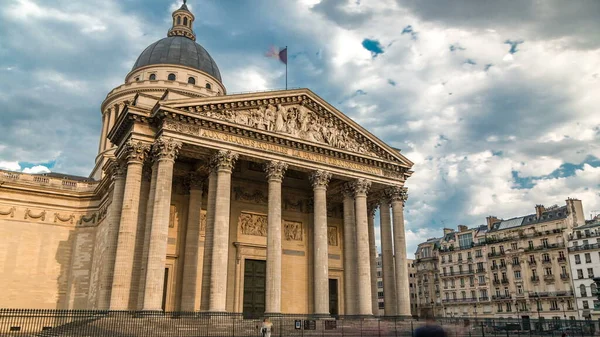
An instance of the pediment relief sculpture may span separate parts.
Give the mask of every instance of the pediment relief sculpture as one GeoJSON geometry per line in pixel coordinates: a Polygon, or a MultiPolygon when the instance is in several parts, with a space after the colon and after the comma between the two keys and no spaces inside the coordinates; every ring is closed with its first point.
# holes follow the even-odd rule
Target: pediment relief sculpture
{"type": "Polygon", "coordinates": [[[374,149],[375,145],[365,139],[358,139],[356,131],[333,115],[315,112],[302,103],[289,105],[275,104],[270,104],[233,110],[229,109],[208,110],[189,107],[190,111],[209,117],[261,130],[288,135],[296,138],[315,143],[328,145],[332,147],[375,157],[380,157],[374,149]]]}

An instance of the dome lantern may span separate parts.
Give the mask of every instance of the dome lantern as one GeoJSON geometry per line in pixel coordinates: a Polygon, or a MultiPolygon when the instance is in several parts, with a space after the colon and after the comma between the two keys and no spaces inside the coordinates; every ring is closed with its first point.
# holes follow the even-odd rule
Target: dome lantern
{"type": "Polygon", "coordinates": [[[181,7],[172,13],[173,23],[172,28],[169,30],[168,35],[169,37],[176,36],[182,36],[190,39],[193,41],[197,40],[193,30],[193,22],[195,18],[193,14],[189,10],[186,4],[187,0],[183,0],[183,3],[181,7]]]}

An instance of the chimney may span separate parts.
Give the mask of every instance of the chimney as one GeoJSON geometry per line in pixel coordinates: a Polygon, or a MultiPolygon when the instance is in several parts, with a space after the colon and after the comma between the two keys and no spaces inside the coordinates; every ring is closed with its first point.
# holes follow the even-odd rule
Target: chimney
{"type": "Polygon", "coordinates": [[[583,208],[581,200],[570,198],[566,199],[567,212],[568,216],[572,219],[572,227],[580,226],[585,224],[585,217],[583,212],[583,208]]]}
{"type": "Polygon", "coordinates": [[[464,225],[458,225],[458,230],[459,232],[463,232],[468,230],[468,227],[464,225]]]}
{"type": "Polygon", "coordinates": [[[493,224],[500,221],[501,220],[494,216],[488,216],[487,218],[486,216],[488,230],[492,230],[491,229],[493,225],[493,224]]]}
{"type": "Polygon", "coordinates": [[[537,219],[540,219],[545,210],[545,207],[542,205],[537,205],[535,206],[536,214],[537,219]]]}
{"type": "Polygon", "coordinates": [[[453,232],[455,230],[448,228],[444,228],[443,231],[444,235],[448,234],[453,232]]]}

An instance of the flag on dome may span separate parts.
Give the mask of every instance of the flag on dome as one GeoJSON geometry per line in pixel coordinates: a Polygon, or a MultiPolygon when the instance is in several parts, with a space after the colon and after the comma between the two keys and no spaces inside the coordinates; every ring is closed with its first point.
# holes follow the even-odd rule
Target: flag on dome
{"type": "Polygon", "coordinates": [[[276,47],[272,46],[270,50],[266,53],[266,56],[278,59],[282,62],[287,65],[287,47],[280,49],[276,47]]]}

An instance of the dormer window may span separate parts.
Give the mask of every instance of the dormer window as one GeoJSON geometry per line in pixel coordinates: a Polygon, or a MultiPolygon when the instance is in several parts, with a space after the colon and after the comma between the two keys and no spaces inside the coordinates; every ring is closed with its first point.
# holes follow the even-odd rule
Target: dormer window
{"type": "Polygon", "coordinates": [[[205,88],[209,90],[213,89],[212,88],[211,84],[210,83],[206,83],[205,88]]]}
{"type": "Polygon", "coordinates": [[[188,78],[188,83],[191,84],[195,85],[196,81],[195,83],[195,78],[191,77],[188,78]]]}
{"type": "Polygon", "coordinates": [[[152,74],[149,76],[149,80],[156,80],[156,74],[152,74]]]}
{"type": "Polygon", "coordinates": [[[176,75],[174,73],[170,73],[168,76],[168,80],[171,81],[175,81],[176,79],[176,75]]]}

